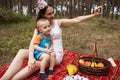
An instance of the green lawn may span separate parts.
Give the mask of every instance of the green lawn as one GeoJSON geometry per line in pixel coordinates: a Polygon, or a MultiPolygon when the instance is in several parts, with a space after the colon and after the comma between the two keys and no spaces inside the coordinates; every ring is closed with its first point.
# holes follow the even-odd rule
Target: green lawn
{"type": "MultiPolygon", "coordinates": [[[[106,57],[104,58],[112,57],[115,59],[120,59],[120,23],[119,23],[120,21],[114,21],[103,19],[102,20],[97,18],[98,19],[94,18],[96,19],[89,20],[85,22],[73,26],[65,27],[63,29],[63,43],[64,49],[65,49],[76,52],[83,54],[84,53],[88,53],[88,54],[93,50],[93,46],[94,42],[97,42],[97,46],[98,52],[99,57],[106,57]]],[[[22,48],[28,48],[29,46],[30,40],[31,40],[35,25],[35,20],[34,18],[29,22],[23,22],[18,24],[0,25],[0,65],[8,63],[10,63],[13,58],[16,54],[19,49],[22,48]]]]}

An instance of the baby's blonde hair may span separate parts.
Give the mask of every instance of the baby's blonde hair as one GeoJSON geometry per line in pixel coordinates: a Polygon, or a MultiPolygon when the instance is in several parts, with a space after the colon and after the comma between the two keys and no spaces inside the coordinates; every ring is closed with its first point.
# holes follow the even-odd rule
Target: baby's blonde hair
{"type": "Polygon", "coordinates": [[[49,20],[46,20],[48,19],[42,18],[38,20],[37,20],[36,24],[36,28],[41,27],[40,25],[45,22],[49,20]]]}

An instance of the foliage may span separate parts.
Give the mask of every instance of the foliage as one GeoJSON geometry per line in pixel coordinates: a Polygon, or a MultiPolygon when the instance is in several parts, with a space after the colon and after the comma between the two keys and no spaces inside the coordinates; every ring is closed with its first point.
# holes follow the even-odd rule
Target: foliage
{"type": "Polygon", "coordinates": [[[28,15],[26,16],[21,13],[19,13],[13,12],[13,11],[9,9],[3,8],[4,9],[0,9],[0,24],[4,24],[13,23],[18,23],[22,22],[29,21],[31,17],[28,15]]]}
{"type": "MultiPolygon", "coordinates": [[[[103,7],[103,11],[102,9],[103,16],[104,18],[119,19],[120,14],[119,10],[120,2],[119,2],[120,0],[45,0],[49,3],[53,3],[52,4],[54,7],[56,11],[56,15],[59,16],[67,16],[69,18],[73,18],[71,17],[85,15],[93,13],[93,9],[94,10],[96,6],[102,5],[103,7]],[[112,11],[112,15],[111,13],[112,11]]],[[[19,12],[25,13],[24,12],[24,10],[27,14],[34,15],[39,14],[37,13],[38,11],[37,4],[37,0],[0,0],[0,8],[10,8],[19,12]]]]}

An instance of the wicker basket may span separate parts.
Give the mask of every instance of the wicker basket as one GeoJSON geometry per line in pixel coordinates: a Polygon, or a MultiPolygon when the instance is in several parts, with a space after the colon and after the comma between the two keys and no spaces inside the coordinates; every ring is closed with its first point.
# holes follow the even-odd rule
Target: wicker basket
{"type": "Polygon", "coordinates": [[[107,76],[109,72],[111,65],[111,63],[105,59],[101,58],[98,58],[97,50],[96,43],[96,41],[94,44],[93,51],[91,56],[87,56],[81,57],[80,55],[78,62],[78,64],[80,72],[88,75],[99,76],[107,76]],[[90,66],[86,66],[84,62],[84,64],[79,62],[80,59],[84,59],[82,60],[91,62],[91,65],[93,61],[94,62],[94,66],[88,65],[90,66]],[[103,67],[97,67],[96,68],[95,63],[97,64],[98,63],[102,63],[103,65],[103,67]]]}
{"type": "Polygon", "coordinates": [[[98,58],[88,57],[79,57],[79,60],[81,59],[82,59],[92,62],[93,61],[97,63],[97,62],[101,62],[105,65],[104,66],[103,68],[97,67],[86,66],[80,63],[79,62],[78,60],[79,72],[80,70],[80,72],[88,75],[99,76],[106,76],[109,72],[111,66],[110,62],[102,58],[98,58]]]}

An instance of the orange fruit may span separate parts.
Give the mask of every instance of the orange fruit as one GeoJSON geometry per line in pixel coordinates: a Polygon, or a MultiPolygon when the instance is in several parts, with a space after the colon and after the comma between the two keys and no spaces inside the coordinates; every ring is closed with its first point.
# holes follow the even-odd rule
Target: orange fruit
{"type": "Polygon", "coordinates": [[[103,68],[104,66],[105,65],[101,62],[97,63],[95,67],[98,67],[103,68]]]}

